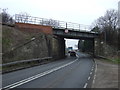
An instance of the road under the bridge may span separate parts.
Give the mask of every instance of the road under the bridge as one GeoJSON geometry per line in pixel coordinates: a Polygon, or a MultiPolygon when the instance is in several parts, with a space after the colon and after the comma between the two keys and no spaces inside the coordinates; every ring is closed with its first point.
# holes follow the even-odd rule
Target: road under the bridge
{"type": "Polygon", "coordinates": [[[49,56],[53,57],[55,59],[60,59],[65,57],[65,42],[64,38],[73,39],[88,40],[92,41],[92,45],[93,49],[92,47],[93,51],[92,49],[93,53],[94,53],[94,39],[98,37],[99,34],[97,33],[89,32],[81,30],[82,29],[78,30],[74,29],[75,28],[71,29],[63,28],[62,29],[58,27],[59,28],[53,28],[52,26],[48,26],[35,24],[25,23],[21,22],[20,24],[20,22],[16,22],[15,24],[18,29],[25,32],[30,33],[35,33],[37,34],[41,32],[47,35],[51,35],[52,38],[49,40],[45,39],[48,41],[46,43],[48,47],[46,48],[48,48],[48,52],[49,56]],[[66,31],[66,29],[68,30],[68,32],[64,32],[66,31]]]}
{"type": "MultiPolygon", "coordinates": [[[[66,43],[66,39],[71,39],[71,38],[66,37],[57,35],[54,35],[52,42],[53,47],[52,50],[52,54],[53,58],[55,58],[59,59],[64,58],[67,50],[67,46],[68,47],[66,43]]],[[[94,38],[89,39],[91,38],[82,39],[84,38],[76,38],[77,37],[73,38],[73,40],[77,40],[76,39],[78,40],[78,43],[75,44],[79,47],[76,47],[81,51],[90,53],[94,55],[94,50],[95,52],[94,47],[95,47],[94,44],[95,46],[94,38]],[[84,42],[80,42],[83,40],[84,40],[84,42]]]]}
{"type": "Polygon", "coordinates": [[[91,87],[93,75],[94,75],[95,64],[92,58],[88,55],[81,53],[77,53],[79,57],[69,57],[65,59],[61,60],[46,64],[30,68],[29,68],[22,70],[17,71],[5,74],[3,74],[3,88],[86,88],[91,87]]]}

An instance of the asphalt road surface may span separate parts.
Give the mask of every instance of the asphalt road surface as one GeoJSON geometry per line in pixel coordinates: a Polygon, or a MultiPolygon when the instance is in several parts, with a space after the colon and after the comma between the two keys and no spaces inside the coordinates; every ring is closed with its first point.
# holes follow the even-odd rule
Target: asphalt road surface
{"type": "Polygon", "coordinates": [[[92,83],[94,74],[95,64],[92,58],[88,57],[90,56],[82,53],[77,53],[78,55],[78,57],[69,57],[65,59],[61,60],[60,60],[46,64],[29,68],[13,72],[9,73],[3,74],[2,79],[2,88],[6,89],[13,88],[88,88],[88,87],[90,88],[92,83]]]}

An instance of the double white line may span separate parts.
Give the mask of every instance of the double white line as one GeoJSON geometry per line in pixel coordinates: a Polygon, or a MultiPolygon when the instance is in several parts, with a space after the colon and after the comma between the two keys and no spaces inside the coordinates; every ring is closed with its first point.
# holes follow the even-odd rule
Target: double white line
{"type": "Polygon", "coordinates": [[[14,83],[4,87],[1,89],[7,89],[5,90],[11,89],[26,83],[41,77],[56,71],[69,65],[73,63],[79,59],[77,59],[73,61],[59,67],[54,68],[50,70],[44,72],[33,76],[20,81],[14,83]]]}

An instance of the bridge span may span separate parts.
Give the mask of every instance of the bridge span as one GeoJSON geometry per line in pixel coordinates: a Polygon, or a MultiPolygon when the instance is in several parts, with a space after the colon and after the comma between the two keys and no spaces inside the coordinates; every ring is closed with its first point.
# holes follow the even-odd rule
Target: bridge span
{"type": "Polygon", "coordinates": [[[55,20],[51,19],[48,19],[36,17],[28,16],[16,14],[15,17],[15,22],[17,26],[21,28],[25,28],[34,29],[33,33],[34,31],[38,32],[40,31],[48,34],[52,34],[60,36],[65,38],[78,39],[80,38],[85,39],[92,39],[97,37],[98,35],[98,33],[95,33],[90,31],[90,27],[87,25],[80,24],[68,22],[55,20]]]}
{"type": "MultiPolygon", "coordinates": [[[[58,57],[62,58],[60,57],[65,57],[65,40],[64,38],[74,39],[85,40],[90,40],[92,44],[92,47],[91,48],[94,54],[94,42],[95,38],[97,38],[99,34],[97,33],[91,32],[88,26],[74,23],[61,21],[49,19],[40,18],[36,17],[27,16],[16,14],[15,17],[15,26],[19,28],[19,30],[23,30],[27,32],[37,33],[38,34],[40,32],[45,33],[47,36],[47,34],[52,35],[52,38],[49,42],[48,40],[48,44],[52,47],[51,48],[49,51],[48,49],[49,53],[53,53],[49,55],[51,55],[56,58],[58,57]]],[[[48,48],[49,50],[49,47],[48,48]]]]}

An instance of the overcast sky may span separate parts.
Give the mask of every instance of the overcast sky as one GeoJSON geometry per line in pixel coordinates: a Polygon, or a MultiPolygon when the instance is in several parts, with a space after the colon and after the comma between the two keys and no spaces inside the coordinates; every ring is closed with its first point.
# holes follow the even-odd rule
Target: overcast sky
{"type": "MultiPolygon", "coordinates": [[[[8,13],[10,13],[12,15],[17,14],[21,12],[27,12],[29,15],[37,17],[54,19],[64,21],[78,23],[80,24],[91,25],[92,22],[99,17],[103,15],[104,15],[105,11],[111,9],[118,9],[118,1],[120,1],[120,0],[0,0],[0,8],[8,8],[8,13]]],[[[74,46],[74,45],[76,41],[73,43],[72,44],[70,40],[66,42],[68,43],[67,45],[74,46]]]]}

